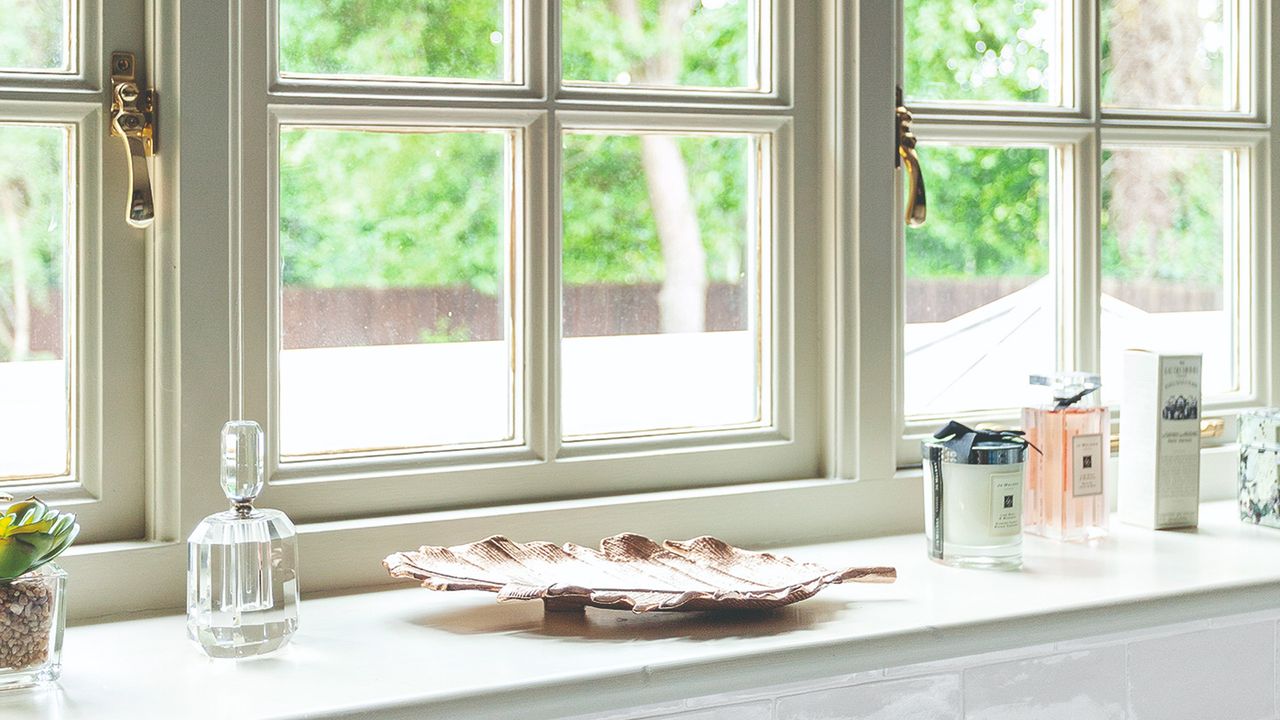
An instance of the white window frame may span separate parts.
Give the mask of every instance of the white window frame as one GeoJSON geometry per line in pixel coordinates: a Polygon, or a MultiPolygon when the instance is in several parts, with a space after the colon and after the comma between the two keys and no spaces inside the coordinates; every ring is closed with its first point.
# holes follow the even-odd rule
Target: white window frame
{"type": "MultiPolygon", "coordinates": [[[[1015,103],[912,102],[913,130],[920,140],[989,146],[1048,145],[1055,148],[1050,183],[1051,278],[1055,281],[1057,304],[1058,362],[1062,368],[1097,372],[1100,368],[1100,187],[1102,153],[1109,145],[1219,148],[1240,151],[1235,180],[1234,234],[1249,264],[1240,269],[1241,286],[1237,288],[1241,358],[1248,389],[1205,399],[1206,417],[1224,419],[1227,431],[1215,443],[1234,440],[1234,418],[1239,409],[1269,404],[1275,384],[1265,369],[1270,367],[1266,331],[1271,322],[1265,289],[1271,285],[1267,250],[1272,236],[1266,206],[1270,185],[1267,169],[1272,145],[1265,112],[1271,93],[1262,71],[1268,51],[1257,20],[1267,17],[1267,7],[1257,0],[1226,0],[1227,12],[1239,27],[1237,93],[1246,102],[1235,112],[1103,109],[1098,95],[1100,19],[1096,1],[1061,0],[1060,48],[1074,48],[1075,63],[1057,62],[1060,67],[1075,65],[1074,75],[1061,81],[1076,94],[1064,97],[1062,107],[1015,103]]],[[[893,416],[901,432],[896,444],[896,466],[907,469],[919,465],[919,444],[949,417],[907,417],[903,406],[903,348],[900,333],[896,339],[893,386],[897,388],[893,416]]],[[[954,415],[956,420],[1017,426],[1021,418],[1014,412],[978,411],[954,415]]],[[[896,223],[897,252],[891,272],[899,288],[905,287],[903,223],[896,223]]],[[[904,311],[900,301],[892,310],[898,328],[904,311]]],[[[899,3],[898,29],[903,27],[899,3]]]]}
{"type": "Polygon", "coordinates": [[[104,74],[103,49],[143,51],[143,2],[120,2],[105,14],[98,0],[72,2],[73,54],[68,72],[8,72],[0,74],[0,122],[58,124],[69,128],[67,168],[75,180],[68,189],[68,201],[73,208],[75,244],[64,258],[65,277],[64,302],[71,303],[69,342],[63,353],[69,364],[69,475],[12,480],[0,485],[0,490],[18,496],[35,495],[75,512],[82,520],[81,542],[105,542],[140,537],[149,531],[146,509],[144,327],[146,247],[150,237],[125,223],[126,161],[118,139],[107,137],[109,118],[104,100],[110,84],[104,74]]]}
{"type": "Polygon", "coordinates": [[[553,499],[816,476],[819,456],[817,366],[792,362],[797,355],[817,355],[817,335],[810,333],[798,340],[792,320],[817,312],[817,294],[795,295],[790,278],[820,250],[814,243],[797,249],[792,242],[792,195],[820,196],[814,175],[804,176],[804,193],[795,193],[794,125],[819,107],[792,103],[790,38],[780,33],[791,27],[791,2],[763,0],[779,33],[764,92],[719,92],[696,89],[634,88],[587,84],[558,85],[558,5],[516,0],[532,41],[523,43],[528,70],[510,83],[366,82],[355,79],[300,80],[263,73],[274,65],[271,1],[255,0],[241,4],[242,17],[267,20],[241,24],[238,231],[232,263],[237,346],[232,353],[233,413],[261,422],[267,431],[270,500],[302,522],[327,520],[337,512],[352,516],[553,499]],[[272,326],[275,273],[261,270],[278,266],[271,241],[276,225],[272,183],[277,127],[285,121],[311,124],[510,128],[519,136],[518,176],[516,195],[527,203],[516,224],[516,306],[526,311],[515,340],[525,370],[524,441],[506,447],[393,453],[379,456],[280,462],[275,442],[278,417],[276,369],[278,331],[272,326]],[[559,139],[566,129],[758,133],[767,138],[772,160],[768,160],[771,255],[763,285],[774,343],[763,364],[773,416],[767,426],[619,438],[559,441],[556,386],[560,306],[558,277],[559,139]]]}
{"type": "MultiPolygon", "coordinates": [[[[797,70],[775,66],[776,78],[795,78],[787,95],[734,100],[747,105],[777,103],[767,114],[789,116],[795,138],[821,138],[821,142],[794,142],[794,319],[795,403],[815,409],[795,416],[796,458],[794,473],[772,473],[747,453],[728,465],[722,460],[734,447],[706,452],[624,452],[561,465],[598,482],[590,496],[522,502],[547,496],[537,482],[516,480],[496,489],[481,482],[485,467],[422,473],[416,468],[386,467],[381,477],[299,483],[321,491],[288,495],[288,481],[274,484],[263,498],[270,507],[285,499],[301,520],[303,589],[308,592],[389,582],[377,560],[389,551],[424,544],[453,544],[501,531],[514,537],[591,543],[625,528],[666,538],[712,533],[740,543],[768,545],[919,530],[919,477],[898,471],[903,426],[897,414],[900,301],[899,175],[891,162],[899,0],[778,0],[811,9],[793,16],[797,70]],[[439,510],[470,489],[471,508],[439,510]],[[414,473],[432,477],[400,503],[414,473]],[[398,498],[394,510],[385,502],[363,503],[362,494],[398,498]]],[[[147,20],[152,42],[151,77],[161,96],[162,142],[155,169],[158,216],[147,260],[146,412],[145,527],[128,542],[83,542],[62,557],[79,590],[70,612],[79,619],[128,610],[182,607],[186,535],[202,517],[225,506],[213,476],[218,462],[217,429],[265,391],[242,373],[243,360],[263,338],[242,333],[241,300],[264,290],[238,271],[255,242],[243,232],[244,217],[267,212],[265,199],[240,180],[244,137],[267,133],[268,116],[244,106],[245,93],[266,91],[267,75],[241,77],[264,61],[264,46],[236,42],[237,33],[262,28],[261,0],[152,2],[147,20]],[[150,578],[144,585],[118,582],[125,576],[150,578]]],[[[1259,262],[1265,269],[1252,294],[1265,300],[1259,312],[1259,389],[1280,387],[1271,345],[1280,335],[1280,313],[1271,311],[1273,278],[1280,277],[1280,255],[1270,248],[1280,222],[1267,193],[1280,160],[1275,127],[1265,126],[1257,160],[1259,262]]],[[[549,107],[535,69],[556,59],[536,36],[522,49],[535,71],[519,87],[504,87],[492,101],[502,111],[543,112],[549,107]]],[[[1256,120],[1278,117],[1280,98],[1271,91],[1280,67],[1268,43],[1280,30],[1280,16],[1261,3],[1255,48],[1271,61],[1254,80],[1260,90],[1256,120]]],[[[644,91],[632,97],[683,117],[736,113],[711,100],[644,91]]],[[[566,87],[556,101],[586,112],[608,103],[607,90],[566,87]]],[[[336,105],[355,97],[394,107],[406,105],[396,85],[333,99],[336,105]]],[[[525,4],[529,21],[555,26],[558,2],[525,4]]],[[[1083,107],[1055,124],[1093,133],[1083,107]]],[[[532,132],[525,152],[548,153],[537,141],[545,132],[532,132]]],[[[1095,33],[1093,14],[1082,11],[1084,36],[1095,33]]],[[[533,282],[524,292],[546,296],[550,288],[533,282]]]]}

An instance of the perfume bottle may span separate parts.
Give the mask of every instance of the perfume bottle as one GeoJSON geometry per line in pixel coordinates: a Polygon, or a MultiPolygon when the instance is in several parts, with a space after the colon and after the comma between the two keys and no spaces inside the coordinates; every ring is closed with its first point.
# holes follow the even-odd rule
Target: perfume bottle
{"type": "Polygon", "coordinates": [[[242,658],[272,652],[287,644],[297,627],[298,597],[296,528],[281,511],[254,508],[251,503],[264,487],[263,434],[259,424],[249,421],[232,421],[223,426],[221,487],[231,504],[230,510],[209,516],[198,525],[188,540],[187,615],[188,636],[211,658],[242,658]]]}
{"type": "Polygon", "coordinates": [[[1110,414],[1108,408],[1098,405],[1099,376],[1085,373],[1061,373],[1050,376],[1031,376],[1030,384],[1047,387],[1052,401],[1039,408],[1024,408],[1022,417],[1027,441],[1041,452],[1031,452],[1028,461],[1024,525],[1027,532],[1056,540],[1087,541],[1103,537],[1108,533],[1110,501],[1112,486],[1106,472],[1106,462],[1110,453],[1110,414]]]}
{"type": "Polygon", "coordinates": [[[1018,431],[975,430],[953,421],[922,443],[926,509],[925,536],[929,556],[935,561],[953,566],[990,569],[1018,569],[1022,563],[1022,500],[1027,444],[1018,431]]]}

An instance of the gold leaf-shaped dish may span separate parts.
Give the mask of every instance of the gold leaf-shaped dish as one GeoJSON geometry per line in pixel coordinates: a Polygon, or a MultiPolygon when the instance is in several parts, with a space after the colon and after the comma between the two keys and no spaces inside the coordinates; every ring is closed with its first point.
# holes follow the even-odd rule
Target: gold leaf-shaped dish
{"type": "Polygon", "coordinates": [[[853,567],[834,570],[782,556],[743,550],[706,535],[689,541],[667,541],[661,545],[644,536],[626,533],[603,539],[599,551],[569,543],[561,546],[546,542],[517,543],[501,536],[454,547],[424,546],[417,551],[393,553],[382,562],[393,577],[413,579],[432,590],[482,590],[496,593],[498,600],[543,600],[548,610],[573,610],[587,606],[643,612],[776,608],[807,599],[828,585],[850,582],[889,583],[897,580],[894,567],[853,567]]]}

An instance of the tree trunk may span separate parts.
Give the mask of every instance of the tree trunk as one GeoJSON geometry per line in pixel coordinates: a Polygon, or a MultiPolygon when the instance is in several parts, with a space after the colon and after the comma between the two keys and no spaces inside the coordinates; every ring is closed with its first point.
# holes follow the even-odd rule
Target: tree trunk
{"type": "MultiPolygon", "coordinates": [[[[664,277],[659,299],[662,332],[699,332],[704,331],[707,281],[705,252],[689,185],[688,173],[676,136],[648,134],[641,136],[643,162],[650,201],[663,253],[664,277]]],[[[644,59],[632,70],[632,76],[638,83],[671,84],[677,80],[683,61],[680,42],[683,35],[683,25],[692,12],[692,2],[688,0],[662,0],[652,38],[656,53],[644,59]]],[[[636,0],[612,0],[615,12],[631,34],[644,34],[646,30],[636,0]]]]}
{"type": "Polygon", "coordinates": [[[3,218],[5,232],[9,236],[12,297],[11,335],[8,339],[9,361],[24,361],[30,353],[31,321],[30,294],[28,279],[27,258],[28,249],[22,232],[21,223],[22,191],[14,184],[10,183],[0,187],[0,214],[3,218]]]}
{"type": "MultiPolygon", "coordinates": [[[[1118,97],[1125,99],[1143,98],[1147,103],[1176,106],[1197,94],[1198,80],[1187,68],[1195,67],[1202,25],[1195,2],[1162,3],[1156,11],[1148,0],[1115,0],[1112,11],[1109,38],[1111,53],[1117,62],[1110,81],[1118,97]]],[[[1109,210],[1112,230],[1116,233],[1121,255],[1127,263],[1144,269],[1143,277],[1154,277],[1160,250],[1159,241],[1162,230],[1172,227],[1177,201],[1169,193],[1176,169],[1170,158],[1156,150],[1118,150],[1109,168],[1112,191],[1109,210]]]]}
{"type": "Polygon", "coordinates": [[[668,135],[643,135],[642,140],[643,160],[652,208],[662,248],[665,274],[659,297],[662,332],[701,332],[705,329],[706,277],[706,256],[701,240],[697,217],[690,193],[686,167],[676,138],[668,135]]]}

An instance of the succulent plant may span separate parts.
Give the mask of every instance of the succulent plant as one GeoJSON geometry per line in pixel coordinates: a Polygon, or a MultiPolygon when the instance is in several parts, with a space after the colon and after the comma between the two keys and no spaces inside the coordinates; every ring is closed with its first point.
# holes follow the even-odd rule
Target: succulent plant
{"type": "Polygon", "coordinates": [[[10,503],[8,496],[0,496],[0,584],[13,580],[53,560],[73,542],[80,529],[74,514],[61,512],[48,506],[34,497],[21,501],[10,503]]]}

